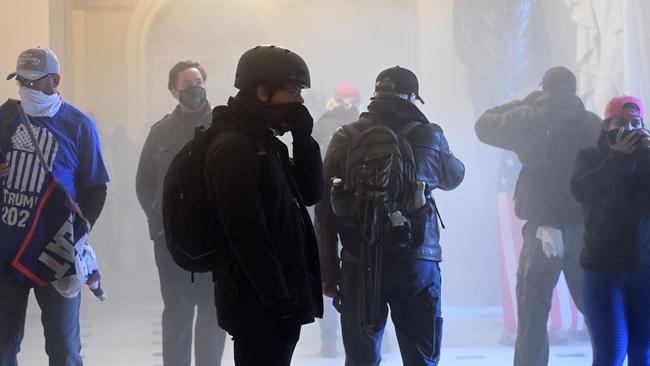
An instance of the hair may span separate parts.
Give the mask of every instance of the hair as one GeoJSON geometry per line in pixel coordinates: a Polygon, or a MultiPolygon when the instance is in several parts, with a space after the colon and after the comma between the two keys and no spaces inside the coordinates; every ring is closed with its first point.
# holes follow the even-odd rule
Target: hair
{"type": "Polygon", "coordinates": [[[269,94],[269,99],[281,88],[273,87],[267,82],[263,80],[259,80],[240,90],[235,97],[239,101],[256,104],[254,103],[259,103],[259,101],[257,98],[257,87],[262,86],[268,88],[269,94]]]}
{"type": "Polygon", "coordinates": [[[190,68],[196,68],[200,73],[204,82],[207,81],[207,75],[200,63],[189,60],[181,61],[176,64],[172,68],[169,73],[168,86],[169,91],[176,88],[177,83],[178,79],[178,75],[183,71],[190,68]]]}

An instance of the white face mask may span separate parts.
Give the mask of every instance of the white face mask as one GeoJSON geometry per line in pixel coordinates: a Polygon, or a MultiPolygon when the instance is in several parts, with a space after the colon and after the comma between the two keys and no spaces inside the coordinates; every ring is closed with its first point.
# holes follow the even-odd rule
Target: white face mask
{"type": "Polygon", "coordinates": [[[58,112],[62,104],[61,98],[59,94],[55,93],[51,95],[44,94],[43,92],[28,88],[22,85],[19,89],[19,94],[21,98],[21,102],[26,114],[36,117],[52,117],[58,112]]]}

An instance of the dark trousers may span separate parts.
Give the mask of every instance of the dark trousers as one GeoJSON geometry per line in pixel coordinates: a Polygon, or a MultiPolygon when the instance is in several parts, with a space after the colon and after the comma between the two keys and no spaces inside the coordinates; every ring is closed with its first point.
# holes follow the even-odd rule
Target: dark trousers
{"type": "Polygon", "coordinates": [[[191,352],[193,337],[195,352],[195,366],[213,366],[220,365],[224,347],[226,332],[219,327],[217,322],[212,275],[208,273],[195,274],[195,282],[191,283],[191,274],[176,265],[167,250],[164,242],[155,242],[154,247],[155,259],[157,264],[164,307],[162,318],[162,342],[163,364],[167,366],[189,366],[191,362],[191,352]],[[193,323],[196,311],[196,324],[193,323]]]}
{"type": "Polygon", "coordinates": [[[540,225],[529,220],[523,227],[523,245],[519,260],[516,289],[518,324],[514,358],[514,366],[547,366],[549,357],[549,346],[547,324],[552,301],[552,294],[561,273],[563,270],[570,293],[578,309],[583,313],[582,288],[582,272],[579,262],[579,256],[583,245],[584,225],[567,225],[561,229],[564,243],[564,257],[548,257],[544,254],[541,241],[536,238],[537,229],[540,225]]]}
{"type": "Polygon", "coordinates": [[[291,362],[292,356],[300,335],[301,326],[293,323],[284,323],[273,333],[251,331],[239,334],[233,336],[234,358],[236,366],[257,366],[261,365],[272,366],[289,366],[291,362]]]}
{"type": "Polygon", "coordinates": [[[345,366],[372,366],[379,365],[381,360],[381,344],[389,306],[404,366],[420,365],[433,366],[438,365],[442,335],[441,300],[441,277],[438,262],[408,258],[401,260],[390,260],[385,256],[382,271],[382,292],[380,310],[380,330],[370,333],[361,327],[358,315],[359,289],[359,261],[344,252],[342,270],[341,296],[342,306],[341,320],[343,340],[346,356],[345,366]]]}
{"type": "Polygon", "coordinates": [[[619,272],[584,270],[584,293],[585,315],[590,333],[593,349],[593,366],[621,366],[627,354],[629,366],[650,366],[650,268],[646,270],[619,272]]]}

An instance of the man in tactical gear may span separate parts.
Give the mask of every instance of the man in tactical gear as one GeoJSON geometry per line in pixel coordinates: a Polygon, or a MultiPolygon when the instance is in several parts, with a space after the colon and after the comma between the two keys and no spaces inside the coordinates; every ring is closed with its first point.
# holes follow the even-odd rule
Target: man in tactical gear
{"type": "Polygon", "coordinates": [[[211,119],[211,109],[206,99],[205,83],[208,76],[200,64],[192,61],[180,61],[169,72],[168,88],[173,97],[179,101],[173,112],[152,126],[142,150],[136,177],[136,191],[138,199],[147,217],[150,236],[154,243],[155,260],[158,270],[164,307],[162,317],[162,345],[163,363],[167,365],[190,366],[192,342],[194,338],[195,362],[196,366],[220,364],[225,341],[225,332],[218,327],[214,315],[215,309],[214,298],[211,294],[213,285],[211,274],[196,273],[192,282],[189,273],[178,266],[173,260],[166,247],[163,228],[162,205],[163,181],[169,165],[175,155],[194,135],[194,131],[197,126],[208,126],[211,119]],[[196,326],[194,324],[195,308],[197,316],[196,326]]]}
{"type": "Polygon", "coordinates": [[[595,145],[600,128],[600,119],[594,114],[585,110],[583,103],[576,94],[576,79],[574,74],[565,67],[555,67],[548,70],[543,77],[542,90],[530,93],[523,101],[517,100],[487,110],[475,124],[476,134],[482,142],[515,152],[522,164],[515,191],[515,212],[519,218],[526,221],[522,230],[523,245],[519,259],[516,288],[518,323],[514,360],[514,366],[544,366],[548,364],[549,348],[547,325],[553,290],[563,270],[570,293],[578,309],[582,312],[581,271],[579,264],[579,254],[583,245],[584,223],[580,207],[571,196],[569,184],[571,165],[578,151],[585,147],[595,145]]]}
{"type": "Polygon", "coordinates": [[[314,121],[303,104],[301,90],[310,87],[309,69],[303,59],[292,51],[277,46],[259,46],[245,52],[239,60],[234,85],[240,91],[227,104],[214,108],[212,130],[219,130],[209,144],[205,168],[208,198],[227,240],[219,247],[221,264],[215,271],[215,292],[219,324],[233,336],[235,365],[289,365],[302,326],[323,315],[317,242],[306,206],[312,205],[320,199],[323,191],[322,162],[318,143],[311,136],[314,121]],[[287,147],[276,137],[290,131],[293,138],[293,158],[289,157],[287,147]]]}
{"type": "MultiPolygon", "coordinates": [[[[352,183],[346,180],[349,149],[362,134],[378,126],[383,126],[406,139],[411,148],[418,185],[422,186],[422,239],[418,245],[408,245],[386,238],[378,243],[368,243],[364,238],[368,228],[351,226],[347,217],[337,215],[333,209],[334,191],[316,205],[316,225],[320,248],[324,294],[335,299],[340,306],[343,341],[346,353],[346,365],[379,365],[381,360],[380,347],[388,311],[390,307],[404,365],[438,365],[442,332],[441,302],[441,281],[439,265],[441,258],[437,212],[431,194],[434,189],[452,190],[460,184],[464,176],[464,165],[451,153],[441,127],[429,122],[415,104],[416,99],[422,101],[418,93],[418,82],[415,74],[405,68],[393,67],[381,72],[376,79],[375,93],[366,113],[362,114],[358,121],[345,125],[334,133],[325,157],[324,174],[326,188],[332,189],[332,178],[338,177],[347,185],[352,183]],[[364,245],[380,245],[378,288],[372,295],[379,300],[370,305],[378,316],[372,327],[363,324],[364,310],[360,310],[368,299],[360,295],[363,291],[360,279],[367,269],[375,271],[376,267],[363,260],[364,245]],[[339,237],[343,248],[339,260],[338,245],[339,237]]],[[[377,232],[385,230],[382,225],[374,224],[373,230],[377,232]]],[[[372,223],[386,221],[386,218],[378,218],[372,223]]]]}

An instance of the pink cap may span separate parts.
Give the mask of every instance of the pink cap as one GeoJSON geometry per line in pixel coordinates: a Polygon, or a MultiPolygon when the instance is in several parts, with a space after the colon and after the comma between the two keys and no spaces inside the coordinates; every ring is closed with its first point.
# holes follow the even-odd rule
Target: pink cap
{"type": "Polygon", "coordinates": [[[639,117],[644,120],[644,108],[643,104],[639,98],[632,96],[628,96],[624,95],[622,96],[614,97],[608,102],[605,108],[605,112],[604,119],[607,120],[615,117],[622,116],[628,116],[639,117]],[[639,107],[638,113],[636,110],[629,108],[624,108],[623,106],[628,103],[632,103],[639,107]]]}

